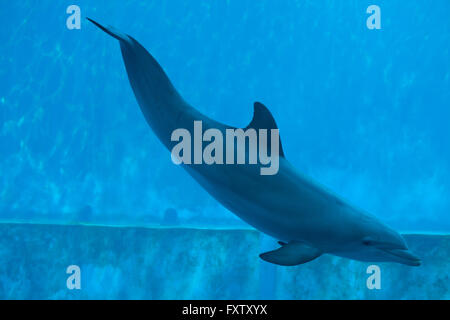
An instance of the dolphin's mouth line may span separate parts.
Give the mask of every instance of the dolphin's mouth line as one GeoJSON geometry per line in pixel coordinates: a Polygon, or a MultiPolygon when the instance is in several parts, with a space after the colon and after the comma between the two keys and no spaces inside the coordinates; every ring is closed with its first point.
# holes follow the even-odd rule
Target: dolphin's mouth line
{"type": "Polygon", "coordinates": [[[410,262],[407,264],[411,265],[418,266],[421,264],[421,259],[414,255],[407,249],[406,250],[402,249],[393,249],[377,248],[380,250],[405,262],[410,262]]]}

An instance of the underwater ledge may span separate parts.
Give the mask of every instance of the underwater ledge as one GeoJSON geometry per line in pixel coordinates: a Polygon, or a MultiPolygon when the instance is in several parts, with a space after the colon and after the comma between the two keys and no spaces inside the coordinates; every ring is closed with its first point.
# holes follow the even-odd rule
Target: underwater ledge
{"type": "Polygon", "coordinates": [[[369,290],[366,286],[368,263],[359,262],[328,255],[324,255],[309,263],[294,267],[284,267],[268,264],[257,256],[268,249],[263,244],[272,241],[258,231],[250,229],[213,229],[178,227],[116,227],[92,225],[63,225],[24,223],[0,223],[0,299],[450,299],[449,265],[450,261],[450,235],[422,234],[404,234],[409,247],[423,260],[421,267],[412,267],[391,263],[377,263],[381,270],[381,290],[369,290]],[[68,265],[78,265],[81,271],[81,289],[69,290],[65,284],[69,276],[66,272],[68,265]]]}

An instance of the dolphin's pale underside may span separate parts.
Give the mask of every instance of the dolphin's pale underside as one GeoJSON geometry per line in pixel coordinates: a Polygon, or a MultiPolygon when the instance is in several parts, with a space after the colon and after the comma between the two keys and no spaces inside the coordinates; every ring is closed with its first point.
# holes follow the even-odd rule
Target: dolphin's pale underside
{"type": "MultiPolygon", "coordinates": [[[[299,173],[286,159],[280,143],[279,172],[274,175],[260,175],[260,165],[206,165],[183,165],[190,175],[216,199],[227,208],[249,224],[267,234],[280,240],[278,249],[259,255],[263,260],[276,264],[288,266],[301,264],[312,260],[326,253],[361,261],[376,262],[396,262],[412,266],[420,265],[420,259],[410,252],[402,236],[374,217],[350,205],[326,189],[299,173]]],[[[194,121],[202,121],[204,130],[215,128],[223,132],[232,127],[218,122],[204,115],[184,101],[172,84],[161,67],[146,49],[130,36],[122,33],[111,27],[107,28],[90,19],[94,24],[119,41],[122,54],[129,80],[139,105],[147,122],[162,143],[170,150],[175,144],[171,139],[171,134],[175,129],[182,128],[192,130],[194,121]]],[[[275,121],[268,109],[262,103],[255,102],[253,119],[247,128],[262,129],[277,129],[275,121]]]]}

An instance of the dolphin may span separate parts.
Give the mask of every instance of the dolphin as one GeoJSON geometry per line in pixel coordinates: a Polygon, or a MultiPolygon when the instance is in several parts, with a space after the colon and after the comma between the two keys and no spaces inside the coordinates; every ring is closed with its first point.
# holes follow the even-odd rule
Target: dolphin
{"type": "MultiPolygon", "coordinates": [[[[295,266],[311,261],[324,254],[329,254],[365,262],[394,262],[411,266],[420,266],[421,260],[410,252],[402,236],[373,216],[351,205],[324,187],[297,171],[286,158],[280,140],[279,157],[279,171],[273,175],[261,175],[259,170],[260,164],[182,164],[189,174],[211,195],[225,207],[253,227],[277,239],[280,246],[274,250],[260,254],[261,259],[271,263],[284,266],[295,266]]],[[[102,30],[119,41],[123,59],[131,86],[141,110],[148,124],[165,147],[171,150],[175,143],[170,136],[175,129],[184,128],[192,130],[194,121],[201,121],[205,129],[214,128],[223,131],[235,128],[216,121],[199,112],[185,101],[174,87],[164,71],[152,55],[136,39],[111,27],[106,27],[89,18],[87,19],[102,30]]],[[[261,103],[255,101],[253,118],[247,128],[264,129],[277,129],[276,122],[268,109],[261,103]]]]}

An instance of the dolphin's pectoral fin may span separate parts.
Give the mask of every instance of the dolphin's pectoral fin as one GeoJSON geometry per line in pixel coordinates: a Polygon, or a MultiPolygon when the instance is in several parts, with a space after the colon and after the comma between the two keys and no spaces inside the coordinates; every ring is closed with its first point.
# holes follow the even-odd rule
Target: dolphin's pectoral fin
{"type": "MultiPolygon", "coordinates": [[[[270,148],[270,143],[271,139],[270,136],[271,134],[270,129],[278,129],[277,125],[272,115],[265,105],[256,101],[254,104],[254,113],[253,118],[249,125],[245,129],[253,128],[257,131],[260,129],[267,129],[268,131],[267,135],[268,147],[270,148]]],[[[279,140],[279,156],[284,157],[284,153],[281,142],[281,137],[279,140]]],[[[270,149],[269,151],[270,154],[270,149]]]]}
{"type": "Polygon", "coordinates": [[[275,250],[260,254],[260,258],[268,262],[279,265],[286,266],[293,266],[305,263],[313,260],[318,257],[322,254],[318,249],[311,247],[302,243],[296,242],[290,242],[275,250]]]}

